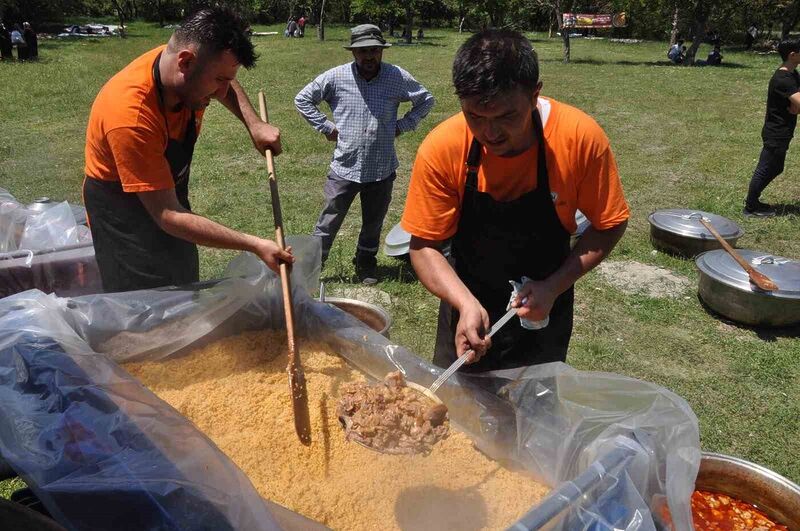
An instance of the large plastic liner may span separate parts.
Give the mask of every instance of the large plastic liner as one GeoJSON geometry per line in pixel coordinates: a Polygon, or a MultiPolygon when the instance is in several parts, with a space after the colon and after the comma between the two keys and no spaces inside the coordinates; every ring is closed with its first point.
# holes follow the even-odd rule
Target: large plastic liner
{"type": "Polygon", "coordinates": [[[33,288],[63,296],[72,296],[103,291],[89,228],[85,224],[85,212],[81,206],[71,206],[68,202],[54,203],[42,202],[29,208],[19,202],[7,191],[0,187],[0,298],[33,288]]]}
{"type": "MultiPolygon", "coordinates": [[[[125,372],[118,363],[182,355],[193,346],[248,329],[282,328],[284,323],[279,280],[253,256],[245,253],[230,263],[225,279],[184,288],[89,296],[67,299],[30,291],[0,300],[0,453],[34,490],[54,517],[69,529],[273,529],[279,524],[247,478],[204,434],[125,372]]],[[[700,460],[698,421],[685,400],[654,384],[614,374],[580,371],[559,363],[479,375],[457,374],[439,390],[454,423],[491,457],[519,462],[536,480],[553,487],[552,494],[517,523],[515,529],[612,530],[656,530],[656,523],[681,530],[692,529],[689,501],[700,460]],[[673,524],[660,521],[668,506],[673,524]]],[[[410,380],[427,387],[442,372],[406,349],[391,342],[333,306],[317,302],[308,296],[308,288],[318,283],[319,245],[311,238],[291,241],[299,260],[293,274],[298,336],[324,341],[357,368],[377,379],[398,368],[410,380]]]]}

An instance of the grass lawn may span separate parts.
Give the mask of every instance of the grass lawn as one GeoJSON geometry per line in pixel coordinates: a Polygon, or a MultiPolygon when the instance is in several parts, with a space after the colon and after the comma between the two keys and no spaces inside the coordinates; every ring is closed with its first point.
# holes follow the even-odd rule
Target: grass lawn
{"type": "MultiPolygon", "coordinates": [[[[767,202],[789,205],[791,214],[768,220],[745,220],[741,214],[742,201],[759,152],[767,83],[780,58],[726,50],[723,68],[681,68],[666,64],[665,43],[614,44],[605,40],[574,40],[572,64],[562,65],[560,41],[532,34],[540,59],[544,94],[586,110],[605,128],[616,154],[632,214],[628,231],[610,260],[633,260],[670,269],[696,285],[694,262],[652,252],[647,215],[656,208],[680,207],[710,210],[738,221],[747,232],[738,245],[800,259],[800,148],[790,148],[785,171],[764,193],[767,202]]],[[[652,299],[643,295],[627,295],[606,284],[597,274],[591,274],[577,284],[576,324],[568,361],[577,368],[620,373],[658,383],[686,398],[699,417],[703,449],[738,456],[764,465],[800,483],[800,343],[797,331],[760,331],[734,326],[707,313],[698,302],[694,286],[677,299],[652,299]]],[[[4,85],[0,107],[0,183],[24,202],[43,195],[80,203],[85,127],[92,101],[103,83],[133,58],[167,39],[170,31],[141,23],[131,25],[130,38],[87,41],[41,41],[39,63],[0,65],[4,85]]],[[[322,187],[333,146],[301,120],[292,103],[295,93],[317,74],[350,58],[342,47],[348,35],[346,28],[332,27],[327,42],[318,43],[311,28],[308,38],[254,37],[261,60],[253,70],[241,72],[240,79],[254,101],[258,88],[266,89],[271,121],[282,128],[285,153],[276,160],[287,234],[309,233],[323,204],[322,187]]],[[[238,229],[271,237],[273,230],[264,166],[242,127],[217,103],[207,111],[192,170],[192,200],[195,211],[238,229]]],[[[445,30],[430,30],[424,45],[392,47],[383,58],[407,69],[435,95],[438,104],[416,132],[399,137],[397,145],[401,165],[384,234],[400,219],[415,149],[432,126],[459,110],[449,82],[453,56],[463,37],[445,30]]],[[[392,296],[393,339],[425,357],[431,357],[438,303],[410,274],[406,263],[380,256],[381,288],[392,296]]],[[[352,258],[361,218],[356,204],[341,231],[322,276],[331,291],[353,284],[352,258]]],[[[202,249],[202,275],[207,278],[218,276],[234,253],[202,249]]],[[[709,51],[703,44],[700,58],[709,51]]]]}

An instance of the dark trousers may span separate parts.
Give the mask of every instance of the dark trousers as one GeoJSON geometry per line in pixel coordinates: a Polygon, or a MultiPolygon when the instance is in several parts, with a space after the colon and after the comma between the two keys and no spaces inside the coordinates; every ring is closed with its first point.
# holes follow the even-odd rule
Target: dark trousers
{"type": "Polygon", "coordinates": [[[758,163],[751,179],[746,200],[746,206],[753,209],[756,206],[763,191],[777,176],[783,172],[786,155],[789,146],[789,142],[767,143],[763,146],[758,163]]]}
{"type": "Polygon", "coordinates": [[[356,195],[360,195],[362,214],[362,222],[357,249],[361,253],[376,255],[379,247],[381,229],[390,203],[395,173],[380,181],[365,183],[359,183],[343,179],[331,171],[328,176],[324,188],[326,203],[314,230],[313,235],[322,238],[322,261],[326,260],[334,240],[356,195]]]}

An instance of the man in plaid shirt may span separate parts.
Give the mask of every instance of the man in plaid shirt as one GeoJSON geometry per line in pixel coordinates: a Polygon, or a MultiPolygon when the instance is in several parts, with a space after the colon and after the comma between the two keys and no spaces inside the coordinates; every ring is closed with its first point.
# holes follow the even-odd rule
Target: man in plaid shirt
{"type": "Polygon", "coordinates": [[[360,195],[362,211],[362,224],[354,261],[357,276],[365,283],[375,283],[376,256],[383,222],[389,205],[398,162],[394,144],[394,138],[402,133],[414,130],[435,104],[433,96],[406,71],[394,65],[382,62],[383,48],[389,47],[377,25],[363,24],[351,29],[351,44],[344,47],[352,51],[355,61],[326,71],[302,89],[295,98],[295,107],[313,127],[336,145],[324,190],[326,202],[313,233],[322,239],[323,264],[327,257],[335,237],[356,194],[360,195]],[[401,119],[397,119],[398,104],[409,100],[413,106],[401,119]],[[327,102],[333,114],[333,122],[317,108],[322,101],[327,102]]]}

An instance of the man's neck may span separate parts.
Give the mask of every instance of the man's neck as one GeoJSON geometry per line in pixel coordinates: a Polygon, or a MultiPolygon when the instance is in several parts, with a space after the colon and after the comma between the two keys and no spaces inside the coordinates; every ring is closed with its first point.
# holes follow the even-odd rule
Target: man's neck
{"type": "Polygon", "coordinates": [[[380,65],[374,74],[370,76],[365,75],[360,68],[356,64],[356,70],[357,68],[358,75],[367,81],[370,81],[378,76],[380,72],[380,65]]]}

